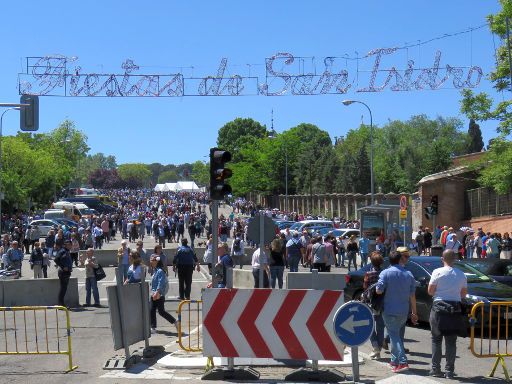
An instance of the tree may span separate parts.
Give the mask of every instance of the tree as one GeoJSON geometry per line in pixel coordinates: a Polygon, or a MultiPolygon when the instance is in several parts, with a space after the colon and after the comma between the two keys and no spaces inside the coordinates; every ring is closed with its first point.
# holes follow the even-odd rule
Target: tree
{"type": "Polygon", "coordinates": [[[151,176],[151,172],[145,164],[137,163],[131,163],[127,164],[123,164],[119,166],[117,171],[121,180],[125,183],[128,188],[133,188],[148,187],[150,182],[151,176]]]}
{"type": "Polygon", "coordinates": [[[178,181],[178,174],[177,176],[176,170],[166,170],[159,174],[158,181],[159,184],[168,183],[174,183],[178,181]]]}
{"type": "Polygon", "coordinates": [[[470,119],[469,128],[468,127],[469,140],[468,149],[467,153],[481,152],[484,147],[484,144],[480,127],[475,121],[474,119],[470,119]]]}
{"type": "Polygon", "coordinates": [[[201,161],[197,161],[192,164],[192,171],[191,176],[192,180],[196,182],[199,186],[207,186],[209,183],[210,178],[209,169],[209,164],[206,164],[201,161]]]}
{"type": "Polygon", "coordinates": [[[267,137],[268,133],[265,126],[262,125],[258,122],[250,118],[237,118],[234,120],[227,123],[219,129],[218,134],[217,143],[218,147],[231,152],[233,156],[233,161],[238,161],[239,153],[240,149],[255,140],[267,137]]]}
{"type": "MultiPolygon", "coordinates": [[[[510,159],[509,155],[512,151],[512,144],[507,136],[512,132],[512,99],[508,99],[495,104],[493,99],[486,93],[475,94],[472,90],[467,89],[462,91],[461,110],[468,118],[478,121],[494,120],[498,121],[497,131],[498,137],[494,139],[488,150],[481,160],[480,165],[482,169],[479,181],[482,185],[489,187],[500,193],[512,191],[512,174],[506,170],[510,165],[510,159]]],[[[489,76],[495,90],[501,92],[512,87],[510,80],[510,72],[507,45],[507,39],[506,18],[512,18],[512,0],[500,0],[502,8],[497,14],[488,16],[491,32],[498,36],[501,42],[496,52],[497,65],[489,76]]]]}
{"type": "Polygon", "coordinates": [[[120,178],[116,169],[108,169],[98,168],[89,174],[88,178],[88,182],[92,187],[97,188],[104,189],[119,188],[124,186],[123,182],[120,178]]]}

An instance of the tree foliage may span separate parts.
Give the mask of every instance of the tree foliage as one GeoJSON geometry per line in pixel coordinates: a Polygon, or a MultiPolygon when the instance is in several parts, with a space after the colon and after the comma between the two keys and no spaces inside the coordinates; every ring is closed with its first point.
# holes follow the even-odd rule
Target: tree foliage
{"type": "MultiPolygon", "coordinates": [[[[510,153],[512,149],[512,144],[509,139],[509,135],[512,131],[512,100],[508,97],[503,101],[497,103],[486,93],[475,94],[472,90],[462,90],[461,111],[469,118],[478,121],[494,120],[498,122],[497,129],[498,137],[490,140],[488,150],[481,160],[482,171],[479,181],[482,185],[493,188],[501,194],[512,190],[512,174],[504,170],[510,166],[510,153]]],[[[496,52],[497,64],[489,77],[496,91],[501,92],[511,89],[509,61],[507,46],[506,18],[512,18],[512,0],[499,0],[503,9],[495,15],[489,15],[488,19],[491,31],[502,41],[496,52]]]]}
{"type": "Polygon", "coordinates": [[[151,172],[145,164],[137,163],[128,163],[126,164],[122,164],[118,167],[117,171],[120,178],[128,188],[133,188],[148,187],[150,183],[151,176],[151,172]]]}
{"type": "Polygon", "coordinates": [[[258,122],[250,118],[236,118],[236,119],[227,123],[219,129],[218,134],[217,143],[218,147],[231,152],[235,160],[238,160],[239,153],[242,148],[252,144],[255,140],[264,138],[268,136],[268,133],[265,126],[262,125],[258,122]]]}
{"type": "Polygon", "coordinates": [[[468,149],[468,153],[472,153],[479,152],[484,148],[484,144],[480,127],[475,121],[474,119],[470,119],[468,131],[469,139],[468,149]]]}

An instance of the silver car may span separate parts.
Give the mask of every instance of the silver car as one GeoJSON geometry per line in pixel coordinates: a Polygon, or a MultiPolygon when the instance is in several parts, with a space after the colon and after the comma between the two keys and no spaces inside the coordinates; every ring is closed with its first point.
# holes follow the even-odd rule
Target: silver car
{"type": "Polygon", "coordinates": [[[39,220],[34,220],[28,224],[32,227],[33,229],[36,225],[38,229],[40,234],[40,237],[47,237],[48,233],[51,229],[55,229],[59,226],[59,222],[49,219],[37,219],[39,220]]]}

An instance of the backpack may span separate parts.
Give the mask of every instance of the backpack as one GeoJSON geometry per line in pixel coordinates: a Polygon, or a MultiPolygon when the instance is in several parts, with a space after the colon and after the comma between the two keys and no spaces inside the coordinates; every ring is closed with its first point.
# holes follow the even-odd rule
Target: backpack
{"type": "Polygon", "coordinates": [[[373,284],[364,291],[361,296],[361,301],[369,306],[372,310],[374,314],[378,314],[382,313],[384,305],[384,294],[377,294],[376,289],[377,283],[373,284]]]}
{"type": "Polygon", "coordinates": [[[233,251],[236,252],[240,252],[241,250],[241,239],[235,239],[233,246],[233,251]]]}

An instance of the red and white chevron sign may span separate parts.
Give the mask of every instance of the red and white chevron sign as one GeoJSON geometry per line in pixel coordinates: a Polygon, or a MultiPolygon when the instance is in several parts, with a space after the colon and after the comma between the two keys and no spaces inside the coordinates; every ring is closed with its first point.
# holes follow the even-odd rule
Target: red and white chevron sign
{"type": "Polygon", "coordinates": [[[344,303],[342,291],[302,290],[242,289],[208,289],[203,294],[203,355],[218,357],[246,357],[305,360],[310,359],[343,361],[343,346],[336,337],[333,331],[333,318],[337,310],[344,303]]]}

